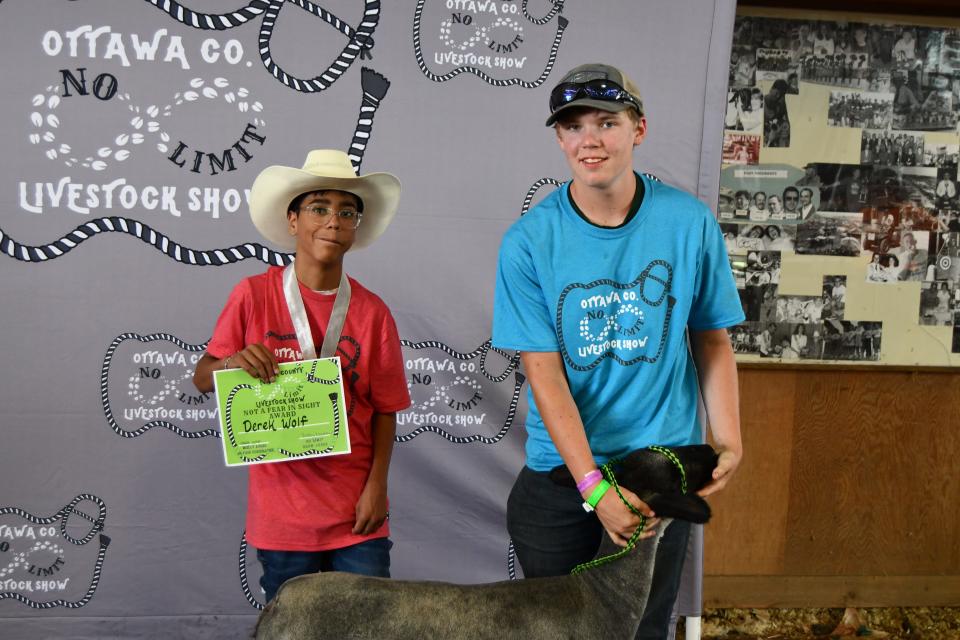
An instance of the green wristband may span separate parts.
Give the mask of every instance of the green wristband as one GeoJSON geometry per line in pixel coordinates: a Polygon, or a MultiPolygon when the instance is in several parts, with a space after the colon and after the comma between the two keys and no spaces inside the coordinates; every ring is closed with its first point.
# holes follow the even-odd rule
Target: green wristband
{"type": "Polygon", "coordinates": [[[587,498],[584,504],[589,506],[591,510],[595,509],[600,500],[611,487],[610,483],[605,479],[600,481],[587,498]]]}

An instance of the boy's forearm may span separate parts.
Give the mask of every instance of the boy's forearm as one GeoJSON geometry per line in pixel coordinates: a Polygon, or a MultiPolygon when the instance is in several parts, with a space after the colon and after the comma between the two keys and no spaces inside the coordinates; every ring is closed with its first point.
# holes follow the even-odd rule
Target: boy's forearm
{"type": "Polygon", "coordinates": [[[214,391],[213,372],[218,369],[223,368],[223,360],[215,358],[208,353],[204,353],[196,366],[193,378],[193,383],[198,390],[205,393],[214,391]]]}
{"type": "Polygon", "coordinates": [[[701,390],[713,439],[718,448],[733,452],[739,457],[742,453],[739,408],[739,395],[735,356],[725,329],[697,332],[691,332],[691,341],[699,378],[701,390]]]}
{"type": "Polygon", "coordinates": [[[536,402],[537,408],[548,432],[561,457],[576,480],[580,480],[584,476],[597,467],[589,446],[581,416],[570,391],[565,375],[561,355],[556,352],[521,352],[521,360],[536,402]]]}
{"type": "Polygon", "coordinates": [[[374,413],[371,419],[373,450],[373,457],[370,471],[367,480],[367,484],[373,484],[386,489],[388,481],[389,466],[395,439],[396,429],[396,413],[374,413]]]}

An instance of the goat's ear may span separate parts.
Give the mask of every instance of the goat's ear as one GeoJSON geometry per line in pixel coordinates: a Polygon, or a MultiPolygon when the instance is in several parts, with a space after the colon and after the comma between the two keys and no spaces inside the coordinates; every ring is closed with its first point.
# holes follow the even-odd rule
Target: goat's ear
{"type": "Polygon", "coordinates": [[[685,520],[699,524],[707,523],[711,516],[711,510],[707,502],[701,497],[695,494],[650,493],[643,496],[644,501],[651,507],[658,517],[667,517],[685,520]]]}
{"type": "Polygon", "coordinates": [[[556,484],[567,487],[576,488],[576,482],[568,468],[564,465],[561,465],[552,469],[549,473],[550,479],[556,484]]]}

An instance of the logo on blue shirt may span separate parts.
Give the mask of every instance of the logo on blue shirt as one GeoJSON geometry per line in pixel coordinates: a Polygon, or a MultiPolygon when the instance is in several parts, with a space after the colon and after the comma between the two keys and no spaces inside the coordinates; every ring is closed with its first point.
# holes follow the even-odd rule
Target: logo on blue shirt
{"type": "Polygon", "coordinates": [[[670,294],[673,275],[673,268],[664,260],[653,260],[634,281],[624,284],[608,279],[597,280],[587,284],[575,283],[568,285],[559,296],[557,315],[561,353],[568,364],[574,369],[585,371],[595,367],[608,356],[622,365],[628,366],[640,362],[656,362],[661,355],[668,335],[670,317],[677,300],[670,294]]]}

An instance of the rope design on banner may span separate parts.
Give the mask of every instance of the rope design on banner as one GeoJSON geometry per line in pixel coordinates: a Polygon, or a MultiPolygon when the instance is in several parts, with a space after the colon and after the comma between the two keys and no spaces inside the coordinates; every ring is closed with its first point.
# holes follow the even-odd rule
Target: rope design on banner
{"type": "Polygon", "coordinates": [[[152,246],[176,261],[185,264],[197,266],[220,266],[254,258],[269,265],[284,266],[291,261],[293,255],[277,252],[258,243],[246,243],[227,248],[203,251],[187,248],[138,220],[116,216],[97,218],[78,226],[71,232],[48,244],[32,246],[19,243],[0,229],[0,253],[25,262],[41,262],[62,256],[92,237],[101,233],[126,233],[152,246]]]}
{"type": "Polygon", "coordinates": [[[266,0],[253,0],[244,7],[228,13],[220,14],[209,14],[197,12],[185,7],[174,0],[145,0],[149,3],[167,13],[174,19],[188,26],[204,30],[224,30],[239,26],[260,15],[266,10],[267,4],[266,0]]]}
{"type": "Polygon", "coordinates": [[[60,606],[70,609],[76,609],[85,606],[92,598],[98,586],[100,579],[107,546],[110,544],[110,537],[100,534],[100,545],[90,585],[81,600],[71,602],[61,599],[45,602],[40,602],[23,596],[16,592],[0,592],[0,600],[9,599],[14,599],[32,608],[44,610],[60,606]]]}
{"type": "Polygon", "coordinates": [[[298,0],[271,0],[262,21],[259,37],[259,48],[261,60],[271,75],[287,86],[301,92],[308,93],[323,91],[339,79],[342,75],[358,57],[371,57],[369,51],[373,45],[372,35],[376,28],[379,20],[380,6],[379,0],[365,0],[364,17],[360,24],[334,62],[322,73],[310,79],[297,78],[286,73],[271,57],[270,42],[277,17],[285,2],[289,1],[309,11],[316,5],[298,0]]]}
{"type": "Polygon", "coordinates": [[[60,509],[52,516],[45,518],[40,518],[17,507],[0,507],[0,515],[15,515],[37,525],[47,525],[60,520],[60,534],[69,542],[77,546],[87,544],[98,533],[103,530],[106,516],[106,504],[98,497],[91,494],[79,494],[65,506],[60,509]],[[66,522],[71,514],[75,514],[93,525],[90,532],[82,538],[74,538],[66,533],[66,522]],[[97,504],[98,514],[96,518],[76,509],[76,504],[86,500],[97,504]]]}
{"type": "Polygon", "coordinates": [[[364,153],[371,134],[374,116],[391,83],[387,78],[372,69],[364,67],[361,71],[361,87],[363,94],[356,127],[348,152],[348,156],[355,170],[359,174],[364,153]]]}
{"type": "MultiPolygon", "coordinates": [[[[62,537],[73,544],[78,545],[88,544],[103,528],[106,515],[106,504],[98,497],[91,494],[80,494],[49,518],[39,518],[19,508],[13,507],[0,507],[0,515],[16,515],[34,524],[46,525],[60,519],[60,532],[62,537]],[[72,513],[94,524],[90,532],[82,538],[73,538],[66,533],[66,521],[72,513]],[[85,500],[96,503],[99,515],[95,518],[75,508],[78,503],[85,500]]],[[[85,606],[93,596],[99,584],[107,546],[111,543],[107,535],[99,534],[99,548],[91,583],[83,597],[79,600],[70,602],[62,599],[45,602],[40,602],[26,597],[16,592],[0,592],[0,600],[13,599],[32,608],[44,610],[60,606],[70,609],[75,609],[85,606]]]]}
{"type": "Polygon", "coordinates": [[[541,26],[549,22],[556,15],[561,12],[563,8],[564,0],[552,0],[553,7],[543,18],[535,18],[530,15],[527,8],[528,4],[528,0],[522,0],[521,10],[524,17],[534,24],[541,26]]]}
{"type": "Polygon", "coordinates": [[[508,546],[507,555],[507,567],[508,575],[510,580],[517,580],[516,565],[516,556],[514,544],[511,538],[508,546]]]}
{"type": "Polygon", "coordinates": [[[499,383],[505,380],[519,365],[520,358],[518,353],[512,356],[499,348],[491,346],[492,340],[488,339],[474,350],[468,353],[461,353],[438,341],[424,341],[415,343],[401,338],[401,346],[414,349],[435,348],[459,360],[469,360],[480,355],[480,373],[490,381],[499,383]],[[488,351],[493,351],[507,359],[511,363],[501,376],[494,376],[486,371],[485,362],[488,351]]]}
{"type": "Polygon", "coordinates": [[[190,352],[202,352],[206,347],[207,343],[197,345],[187,344],[174,335],[163,333],[150,334],[145,336],[135,333],[123,333],[113,340],[107,349],[101,371],[100,381],[101,401],[107,421],[113,431],[124,438],[137,438],[155,427],[166,428],[182,438],[193,439],[208,437],[220,437],[218,429],[209,429],[193,432],[184,430],[178,425],[162,420],[151,421],[133,431],[125,430],[117,423],[110,404],[108,395],[109,387],[109,370],[115,351],[124,340],[134,339],[143,343],[161,340],[169,341],[181,349],[190,352]]]}
{"type": "Polygon", "coordinates": [[[420,435],[427,432],[434,433],[455,444],[465,444],[477,442],[484,444],[495,444],[501,440],[509,430],[514,420],[521,388],[525,378],[524,374],[517,373],[515,386],[506,417],[500,430],[493,437],[482,436],[478,434],[465,437],[452,435],[442,428],[432,425],[423,425],[406,434],[395,436],[395,442],[402,443],[408,442],[420,435]]]}
{"type": "Polygon", "coordinates": [[[258,610],[262,610],[265,604],[258,601],[254,596],[250,588],[247,573],[246,561],[248,544],[244,530],[241,540],[239,551],[239,572],[241,588],[249,604],[258,610]]]}
{"type": "MultiPolygon", "coordinates": [[[[340,420],[339,407],[336,402],[337,394],[332,392],[329,396],[333,412],[334,422],[333,438],[339,437],[340,425],[340,420]]],[[[315,455],[320,455],[328,453],[333,450],[334,446],[333,444],[322,450],[308,450],[301,453],[293,453],[281,448],[279,451],[285,456],[294,458],[315,455]]]]}
{"type": "Polygon", "coordinates": [[[538,190],[542,187],[548,184],[560,187],[565,183],[552,178],[541,178],[532,184],[524,198],[521,210],[521,216],[525,215],[530,208],[533,198],[538,190]]]}
{"type": "Polygon", "coordinates": [[[518,78],[503,80],[494,79],[479,69],[466,65],[460,66],[443,75],[439,75],[430,71],[426,64],[422,50],[421,37],[421,28],[423,8],[425,0],[418,0],[414,17],[413,28],[413,43],[416,60],[421,72],[429,79],[435,82],[444,82],[466,72],[471,73],[492,86],[501,87],[516,85],[525,88],[536,88],[542,85],[551,72],[556,60],[557,53],[565,30],[570,22],[561,15],[557,20],[557,31],[549,53],[548,60],[544,69],[540,76],[532,82],[522,80],[518,78]]]}
{"type": "MultiPolygon", "coordinates": [[[[521,210],[521,216],[525,215],[531,207],[532,200],[539,189],[548,184],[553,185],[558,188],[562,186],[564,182],[551,178],[541,178],[532,184],[524,198],[521,210]]],[[[662,182],[658,177],[650,173],[642,173],[641,175],[646,177],[652,181],[657,182],[662,182]]]]}
{"type": "Polygon", "coordinates": [[[271,75],[288,87],[304,93],[318,92],[327,88],[340,77],[358,57],[370,59],[374,43],[372,36],[379,22],[380,0],[364,0],[364,16],[356,30],[332,13],[308,0],[254,0],[238,10],[222,14],[209,14],[197,12],[187,8],[174,0],[145,0],[150,4],[167,13],[171,18],[191,27],[204,30],[224,30],[240,26],[259,16],[263,16],[258,41],[260,57],[264,66],[271,75]],[[310,79],[301,79],[289,75],[273,60],[270,51],[270,44],[278,15],[286,2],[294,4],[330,25],[348,38],[347,44],[334,61],[324,72],[310,79]]]}

